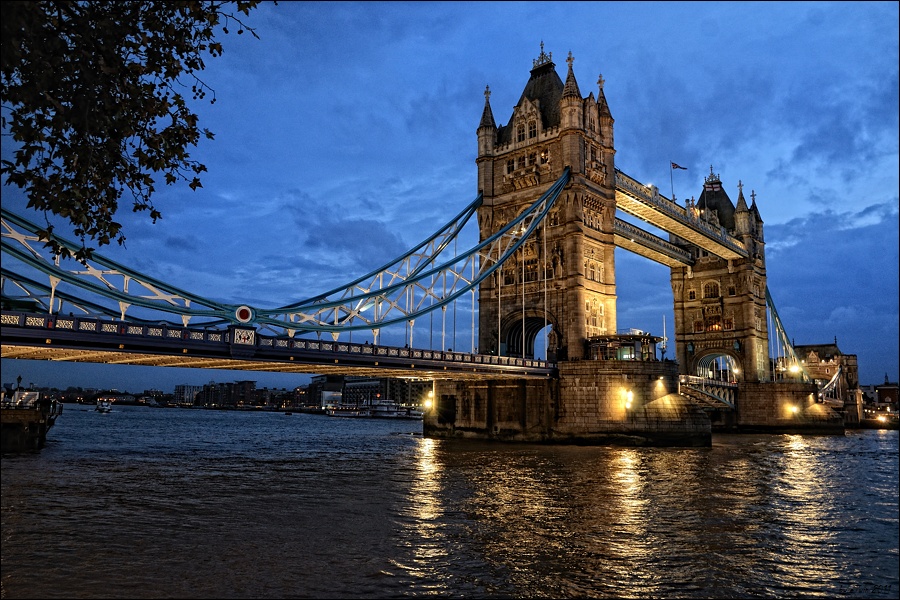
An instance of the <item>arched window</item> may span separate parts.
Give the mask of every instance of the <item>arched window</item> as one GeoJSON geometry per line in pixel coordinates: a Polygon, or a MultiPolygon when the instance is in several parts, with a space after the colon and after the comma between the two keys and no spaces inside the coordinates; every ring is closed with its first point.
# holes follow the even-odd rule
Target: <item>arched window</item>
{"type": "Polygon", "coordinates": [[[534,121],[530,121],[528,125],[528,137],[531,138],[535,138],[537,134],[536,122],[534,121]]]}
{"type": "Polygon", "coordinates": [[[703,290],[704,298],[714,298],[719,297],[719,287],[717,283],[713,282],[705,283],[703,290]]]}
{"type": "Polygon", "coordinates": [[[722,327],[721,318],[718,316],[711,316],[706,319],[706,331],[721,331],[722,327]]]}
{"type": "Polygon", "coordinates": [[[521,142],[525,141],[525,126],[521,124],[517,126],[517,142],[521,142]]]}
{"type": "Polygon", "coordinates": [[[506,164],[506,170],[507,174],[508,174],[512,173],[515,169],[515,160],[513,159],[509,159],[506,164]]]}
{"type": "Polygon", "coordinates": [[[695,290],[691,289],[688,293],[688,299],[691,300],[695,300],[696,298],[696,294],[695,290]]]}
{"type": "Polygon", "coordinates": [[[537,281],[539,272],[538,269],[538,259],[530,259],[525,261],[524,269],[525,267],[524,279],[526,282],[537,281]]]}

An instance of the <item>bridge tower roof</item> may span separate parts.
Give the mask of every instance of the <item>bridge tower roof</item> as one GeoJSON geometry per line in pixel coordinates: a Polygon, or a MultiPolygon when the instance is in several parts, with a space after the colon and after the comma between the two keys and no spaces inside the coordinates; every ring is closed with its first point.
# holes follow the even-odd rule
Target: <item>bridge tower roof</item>
{"type": "Polygon", "coordinates": [[[713,168],[711,165],[710,170],[710,175],[705,178],[704,186],[696,205],[701,211],[707,210],[716,211],[718,218],[720,224],[728,230],[735,230],[735,207],[723,187],[718,174],[713,174],[713,168]]]}
{"type": "MultiPolygon", "coordinates": [[[[558,126],[560,122],[560,111],[559,102],[562,97],[565,85],[556,71],[552,58],[552,53],[544,53],[544,46],[542,41],[541,46],[541,52],[538,58],[533,60],[533,67],[530,73],[530,77],[518,101],[516,106],[520,106],[526,99],[537,105],[541,116],[542,128],[547,129],[558,126]]],[[[512,135],[512,128],[507,125],[499,127],[498,136],[498,143],[502,144],[511,141],[512,135]]]]}

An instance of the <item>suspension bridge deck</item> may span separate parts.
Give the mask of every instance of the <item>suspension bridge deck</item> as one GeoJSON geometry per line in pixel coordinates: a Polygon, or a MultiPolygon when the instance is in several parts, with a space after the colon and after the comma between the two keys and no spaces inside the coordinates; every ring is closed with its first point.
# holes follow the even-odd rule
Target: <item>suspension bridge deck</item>
{"type": "Polygon", "coordinates": [[[201,368],[312,374],[336,374],[378,377],[410,377],[422,379],[545,379],[556,376],[556,365],[546,361],[460,352],[387,346],[282,336],[262,336],[255,329],[232,326],[226,329],[175,327],[170,324],[140,324],[89,317],[83,318],[2,310],[0,331],[2,358],[10,358],[165,367],[201,368]]]}

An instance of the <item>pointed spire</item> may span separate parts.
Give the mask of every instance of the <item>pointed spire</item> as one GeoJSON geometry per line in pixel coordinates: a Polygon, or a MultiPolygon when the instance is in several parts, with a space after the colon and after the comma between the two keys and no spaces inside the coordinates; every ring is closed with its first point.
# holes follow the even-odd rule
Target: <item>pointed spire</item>
{"type": "Polygon", "coordinates": [[[605,95],[604,88],[605,81],[601,73],[597,79],[598,93],[597,101],[599,112],[601,119],[607,119],[611,127],[612,117],[605,95]]]}
{"type": "Polygon", "coordinates": [[[737,204],[736,211],[741,212],[747,212],[748,208],[743,194],[743,185],[740,179],[738,185],[739,191],[739,195],[737,204]]]}
{"type": "Polygon", "coordinates": [[[574,58],[570,50],[567,60],[568,66],[568,71],[563,93],[563,98],[570,97],[575,97],[581,100],[581,95],[573,71],[573,66],[574,58]]]}
{"type": "Polygon", "coordinates": [[[763,222],[760,215],[756,202],[756,196],[755,191],[751,191],[751,196],[752,202],[749,210],[758,224],[762,224],[763,222]]]}
{"type": "Polygon", "coordinates": [[[486,86],[484,94],[485,98],[485,104],[479,128],[486,127],[496,128],[496,126],[489,100],[491,92],[490,91],[489,86],[486,86]]]}

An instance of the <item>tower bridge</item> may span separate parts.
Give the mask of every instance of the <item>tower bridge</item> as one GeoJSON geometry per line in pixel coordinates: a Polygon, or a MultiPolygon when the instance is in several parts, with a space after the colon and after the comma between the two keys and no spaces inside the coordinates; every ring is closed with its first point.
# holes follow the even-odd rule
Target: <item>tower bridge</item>
{"type": "MultiPolygon", "coordinates": [[[[532,441],[709,444],[713,423],[724,429],[843,430],[840,415],[816,402],[816,388],[801,372],[795,375],[784,369],[800,365],[776,312],[766,282],[763,225],[753,192],[749,207],[739,181],[736,205],[711,167],[699,198],[681,206],[616,168],[612,117],[601,76],[596,91],[581,95],[569,53],[565,82],[543,47],[506,126],[495,123],[488,87],[477,133],[477,197],[427,239],[392,262],[334,290],[273,309],[217,302],[182,290],[97,255],[84,263],[47,256],[35,225],[3,208],[2,233],[3,268],[2,357],[315,373],[375,374],[434,379],[437,407],[425,417],[426,435],[532,441]],[[654,344],[662,339],[647,333],[623,338],[617,331],[615,248],[633,252],[669,267],[675,317],[675,361],[658,360],[654,344]],[[447,308],[466,305],[471,321],[468,349],[448,349],[447,308]],[[476,217],[478,243],[457,251],[459,234],[476,217]],[[669,234],[667,241],[618,216],[617,210],[669,234]],[[436,317],[440,325],[439,351],[421,341],[423,328],[434,339],[436,317]],[[387,344],[383,336],[401,327],[403,344],[387,344]],[[351,343],[353,331],[372,336],[372,344],[351,343]],[[546,347],[546,360],[535,359],[536,347],[546,347]]],[[[76,250],[79,245],[55,236],[60,245],[76,250]]]]}

